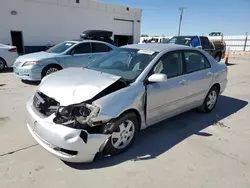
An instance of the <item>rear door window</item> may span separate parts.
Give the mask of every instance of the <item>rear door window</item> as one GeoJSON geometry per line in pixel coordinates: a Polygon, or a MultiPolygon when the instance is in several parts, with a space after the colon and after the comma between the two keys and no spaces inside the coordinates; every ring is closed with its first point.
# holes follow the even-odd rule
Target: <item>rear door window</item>
{"type": "Polygon", "coordinates": [[[205,56],[200,53],[196,51],[184,51],[185,64],[186,68],[186,72],[189,73],[210,68],[211,66],[209,62],[205,56]]]}
{"type": "Polygon", "coordinates": [[[73,54],[82,54],[91,53],[91,48],[90,43],[83,43],[79,44],[75,47],[71,50],[73,50],[73,54]]]}
{"type": "Polygon", "coordinates": [[[108,52],[108,51],[112,50],[108,45],[101,43],[91,43],[92,47],[92,51],[93,53],[97,53],[108,52]]]}
{"type": "Polygon", "coordinates": [[[203,49],[211,49],[211,44],[208,38],[206,37],[200,37],[201,43],[203,49]]]}

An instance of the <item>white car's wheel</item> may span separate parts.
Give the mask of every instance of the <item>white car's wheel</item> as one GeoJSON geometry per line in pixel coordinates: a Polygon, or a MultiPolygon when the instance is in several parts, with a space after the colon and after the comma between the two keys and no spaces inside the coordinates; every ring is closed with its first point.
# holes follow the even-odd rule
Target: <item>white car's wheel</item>
{"type": "Polygon", "coordinates": [[[218,89],[215,86],[211,88],[206,97],[203,103],[203,105],[198,108],[200,111],[205,112],[210,112],[215,108],[217,101],[219,93],[218,89]]]}
{"type": "Polygon", "coordinates": [[[135,114],[133,113],[127,113],[123,115],[114,122],[113,130],[108,142],[104,149],[104,153],[106,154],[115,155],[121,153],[125,151],[130,147],[134,140],[139,128],[138,120],[135,114]]]}
{"type": "Polygon", "coordinates": [[[4,60],[1,58],[0,59],[0,71],[3,71],[4,70],[6,65],[4,60]]]}

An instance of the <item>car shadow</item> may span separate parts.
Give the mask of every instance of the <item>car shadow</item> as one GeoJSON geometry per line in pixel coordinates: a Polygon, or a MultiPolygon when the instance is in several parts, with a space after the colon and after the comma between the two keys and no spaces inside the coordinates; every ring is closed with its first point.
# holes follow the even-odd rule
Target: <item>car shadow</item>
{"type": "Polygon", "coordinates": [[[33,85],[38,86],[40,83],[40,81],[33,81],[25,80],[21,80],[22,82],[29,85],[33,85]]]}
{"type": "Polygon", "coordinates": [[[233,66],[237,64],[234,63],[227,63],[227,66],[233,66]]]}
{"type": "Polygon", "coordinates": [[[13,72],[13,68],[11,67],[7,67],[2,71],[0,73],[8,73],[13,72]]]}
{"type": "Polygon", "coordinates": [[[222,126],[229,129],[231,128],[226,125],[220,121],[229,116],[235,113],[245,107],[249,102],[225,96],[220,96],[216,108],[212,112],[206,114],[197,112],[197,110],[192,110],[169,119],[155,125],[147,129],[140,132],[137,136],[135,144],[126,152],[122,154],[116,156],[106,157],[97,158],[94,163],[73,163],[63,162],[67,165],[73,168],[80,170],[86,170],[103,168],[120,164],[128,160],[132,161],[149,160],[155,158],[160,155],[166,152],[173,147],[187,138],[193,135],[203,136],[204,137],[213,136],[212,134],[201,131],[210,126],[222,126]]]}

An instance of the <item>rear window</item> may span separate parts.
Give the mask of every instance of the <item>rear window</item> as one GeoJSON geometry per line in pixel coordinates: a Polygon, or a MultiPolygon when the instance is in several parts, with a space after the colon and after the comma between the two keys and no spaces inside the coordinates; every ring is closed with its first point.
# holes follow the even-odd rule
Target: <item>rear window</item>
{"type": "Polygon", "coordinates": [[[186,45],[189,46],[191,41],[192,37],[174,37],[170,38],[167,42],[167,43],[172,44],[186,45]]]}

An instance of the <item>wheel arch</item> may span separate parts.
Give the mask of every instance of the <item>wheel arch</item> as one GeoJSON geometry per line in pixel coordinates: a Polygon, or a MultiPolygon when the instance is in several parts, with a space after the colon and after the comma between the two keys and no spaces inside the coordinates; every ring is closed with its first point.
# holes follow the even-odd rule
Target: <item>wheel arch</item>
{"type": "Polygon", "coordinates": [[[211,88],[210,87],[210,91],[214,86],[218,91],[219,94],[221,90],[221,87],[219,83],[214,83],[216,84],[213,84],[211,88]]]}
{"type": "Polygon", "coordinates": [[[57,63],[53,62],[53,63],[48,64],[44,66],[43,70],[46,68],[51,67],[55,67],[53,66],[58,67],[60,67],[58,68],[63,69],[62,66],[57,63]]]}
{"type": "Polygon", "coordinates": [[[0,55],[0,59],[4,62],[5,66],[7,66],[7,64],[6,60],[2,57],[0,55]]]}
{"type": "Polygon", "coordinates": [[[215,58],[218,54],[221,59],[222,57],[222,53],[223,52],[219,51],[217,53],[216,51],[215,58]]]}
{"type": "Polygon", "coordinates": [[[142,121],[141,116],[138,110],[134,109],[135,108],[132,108],[128,109],[123,112],[119,115],[119,117],[127,113],[133,113],[136,115],[137,121],[138,119],[139,130],[141,130],[141,125],[142,121]]]}
{"type": "Polygon", "coordinates": [[[57,63],[53,62],[53,63],[48,64],[44,66],[41,72],[41,77],[43,77],[45,73],[44,71],[48,68],[51,67],[58,67],[60,71],[61,70],[63,69],[62,66],[57,63]]]}

